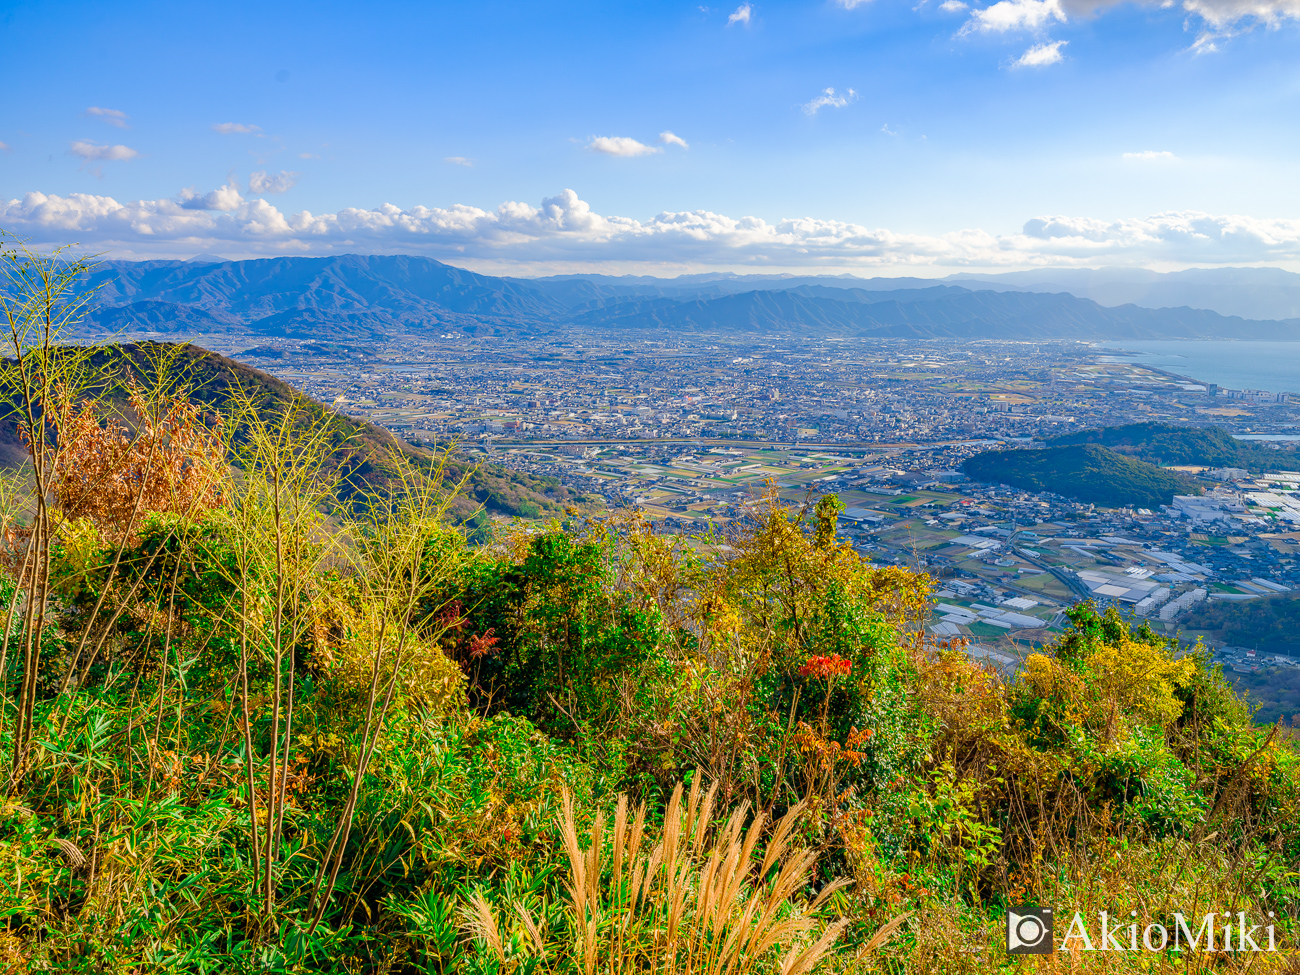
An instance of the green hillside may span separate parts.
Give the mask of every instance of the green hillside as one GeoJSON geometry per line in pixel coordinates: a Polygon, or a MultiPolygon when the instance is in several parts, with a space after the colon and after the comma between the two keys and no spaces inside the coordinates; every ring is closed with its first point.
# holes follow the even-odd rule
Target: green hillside
{"type": "MultiPolygon", "coordinates": [[[[113,384],[92,383],[92,388],[105,391],[109,400],[122,407],[124,385],[129,378],[146,387],[156,382],[158,363],[167,362],[174,382],[189,389],[189,400],[229,416],[236,398],[245,398],[262,414],[269,417],[290,408],[301,411],[303,425],[320,422],[329,425],[332,448],[327,474],[340,478],[340,500],[349,501],[365,491],[386,486],[391,480],[391,455],[395,451],[428,467],[436,460],[431,452],[404,442],[376,424],[351,419],[313,400],[277,378],[245,364],[195,346],[145,342],[96,348],[88,363],[89,369],[113,384]]],[[[576,497],[555,479],[538,477],[492,464],[473,465],[454,456],[447,465],[447,480],[455,482],[469,470],[469,480],[462,494],[457,496],[451,513],[480,527],[485,523],[483,512],[534,518],[558,516],[576,497]]],[[[0,447],[11,464],[22,459],[13,420],[0,422],[0,447]]],[[[236,430],[236,440],[246,434],[236,430]]]]}
{"type": "Polygon", "coordinates": [[[1047,442],[1053,446],[1098,444],[1158,466],[1238,467],[1258,472],[1265,470],[1291,469],[1300,464],[1300,453],[1294,448],[1276,449],[1234,439],[1226,429],[1215,427],[1195,427],[1145,422],[1134,424],[1086,430],[1053,438],[1047,442]]]}
{"type": "Polygon", "coordinates": [[[1004,483],[1025,490],[1055,493],[1082,502],[1111,507],[1130,506],[1152,508],[1171,503],[1173,495],[1201,493],[1187,478],[1095,444],[1085,444],[1032,449],[987,451],[967,459],[962,466],[962,471],[974,480],[1004,483]]]}
{"type": "Polygon", "coordinates": [[[1300,599],[1291,594],[1240,601],[1234,600],[1210,600],[1196,605],[1183,621],[1189,629],[1209,631],[1222,642],[1257,650],[1296,655],[1300,644],[1300,599]]]}

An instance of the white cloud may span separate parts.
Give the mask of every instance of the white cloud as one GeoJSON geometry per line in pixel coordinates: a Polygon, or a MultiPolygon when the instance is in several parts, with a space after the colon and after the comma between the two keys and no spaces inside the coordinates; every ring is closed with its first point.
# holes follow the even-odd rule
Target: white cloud
{"type": "Polygon", "coordinates": [[[961,0],[945,0],[940,4],[939,9],[944,12],[953,13],[965,11],[969,5],[961,0]]]}
{"type": "Polygon", "coordinates": [[[855,90],[850,88],[842,95],[837,94],[835,88],[827,87],[821,94],[802,106],[803,111],[809,115],[816,115],[820,109],[825,107],[840,108],[844,107],[856,98],[857,94],[855,90]]]}
{"type": "Polygon", "coordinates": [[[1001,0],[987,7],[973,10],[970,19],[963,28],[962,34],[976,31],[1004,33],[1015,30],[1038,30],[1053,20],[1065,23],[1066,17],[1059,0],[1001,0]]]}
{"type": "Polygon", "coordinates": [[[871,1],[869,0],[836,0],[839,6],[840,6],[847,10],[852,10],[871,1]]]}
{"type": "Polygon", "coordinates": [[[1025,51],[1020,58],[1013,62],[1013,67],[1043,67],[1058,63],[1064,59],[1060,49],[1069,42],[1065,41],[1055,41],[1040,44],[1032,47],[1025,51]]]}
{"type": "Polygon", "coordinates": [[[677,145],[684,149],[689,149],[689,144],[683,139],[675,134],[671,131],[664,131],[659,134],[659,142],[665,145],[677,145]]]}
{"type": "Polygon", "coordinates": [[[318,154],[307,152],[303,152],[298,154],[298,158],[306,160],[318,159],[322,158],[318,154]]]}
{"type": "Polygon", "coordinates": [[[1276,28],[1287,20],[1300,20],[1300,0],[1183,0],[1182,6],[1186,10],[1197,15],[1216,28],[1222,28],[1245,21],[1252,21],[1276,28]]]}
{"type": "Polygon", "coordinates": [[[206,196],[121,203],[111,197],[90,194],[50,195],[32,192],[20,199],[0,200],[0,225],[39,244],[61,244],[73,239],[120,256],[158,257],[207,251],[253,255],[369,253],[419,254],[503,269],[554,268],[838,268],[868,271],[893,267],[996,268],[1036,266],[1193,265],[1300,262],[1300,221],[1184,211],[1113,221],[1047,215],[1029,220],[1018,233],[999,235],[974,227],[941,234],[915,234],[839,221],[797,217],[770,222],[758,217],[732,217],[708,211],[664,212],[646,220],[597,214],[570,189],[542,201],[540,206],[508,201],[492,211],[465,205],[401,208],[388,203],[372,209],[346,208],[329,214],[283,213],[263,199],[242,200],[233,184],[206,196]]]}
{"type": "Polygon", "coordinates": [[[1122,158],[1127,161],[1174,161],[1178,158],[1174,153],[1167,151],[1146,150],[1138,152],[1126,152],[1122,154],[1122,158]]]}
{"type": "Polygon", "coordinates": [[[102,176],[102,163],[112,161],[125,161],[133,159],[140,155],[137,151],[124,145],[103,145],[81,140],[70,143],[70,153],[82,159],[82,169],[92,163],[96,164],[92,170],[97,176],[102,176]]]}
{"type": "Polygon", "coordinates": [[[123,111],[95,106],[90,106],[84,112],[85,116],[98,118],[112,126],[125,129],[129,127],[127,123],[129,116],[123,111]]]}
{"type": "Polygon", "coordinates": [[[459,166],[472,168],[474,164],[472,160],[466,157],[460,156],[450,156],[444,158],[444,162],[459,166]]]}
{"type": "MultiPolygon", "coordinates": [[[[1141,6],[1169,8],[1177,5],[1209,26],[1198,35],[1189,49],[1196,55],[1218,51],[1218,43],[1261,25],[1274,30],[1289,21],[1300,21],[1300,0],[1136,0],[1141,6]]],[[[1072,19],[1090,16],[1118,4],[1119,0],[999,0],[991,5],[971,10],[971,15],[959,33],[965,35],[975,32],[1007,33],[1013,31],[1040,32],[1052,23],[1065,23],[1072,19]]],[[[944,0],[939,9],[947,11],[957,11],[965,8],[964,0],[944,0]]]]}
{"type": "Polygon", "coordinates": [[[191,187],[184,190],[177,196],[181,208],[187,210],[231,212],[239,208],[245,201],[233,177],[225,185],[214,191],[201,195],[191,187]]]}
{"type": "Polygon", "coordinates": [[[740,5],[736,10],[729,15],[727,24],[730,26],[737,23],[747,25],[751,24],[753,9],[751,3],[745,2],[740,5]]]}
{"type": "Polygon", "coordinates": [[[225,123],[218,123],[211,126],[212,130],[221,134],[257,134],[262,131],[260,127],[256,125],[248,125],[239,123],[227,122],[225,123]]]}
{"type": "Polygon", "coordinates": [[[300,173],[283,170],[278,174],[269,174],[263,171],[251,172],[249,179],[249,188],[251,193],[260,194],[274,194],[283,193],[293,188],[297,181],[300,173]]]}
{"type": "Polygon", "coordinates": [[[78,141],[71,142],[70,150],[73,154],[89,162],[116,161],[123,161],[132,159],[140,155],[137,151],[123,145],[101,145],[86,141],[78,141]]]}
{"type": "Polygon", "coordinates": [[[587,147],[591,151],[621,157],[633,157],[651,154],[661,153],[663,149],[644,144],[635,139],[628,137],[602,137],[592,137],[587,147]]]}

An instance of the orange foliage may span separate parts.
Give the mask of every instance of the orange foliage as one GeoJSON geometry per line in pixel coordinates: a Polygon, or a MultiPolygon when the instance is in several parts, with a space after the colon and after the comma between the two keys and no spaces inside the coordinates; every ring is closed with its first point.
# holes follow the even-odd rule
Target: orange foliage
{"type": "Polygon", "coordinates": [[[112,422],[102,423],[95,404],[87,402],[74,412],[70,410],[59,425],[62,444],[62,462],[54,486],[62,513],[70,519],[88,518],[109,536],[123,538],[132,535],[145,511],[192,515],[217,506],[221,499],[219,484],[225,473],[219,425],[211,429],[202,422],[197,407],[177,396],[159,410],[151,410],[140,393],[132,392],[128,403],[140,419],[136,431],[112,422]]]}
{"type": "Polygon", "coordinates": [[[828,679],[835,676],[847,676],[851,671],[853,662],[835,653],[827,655],[815,655],[809,658],[805,664],[799,668],[799,675],[828,679]]]}

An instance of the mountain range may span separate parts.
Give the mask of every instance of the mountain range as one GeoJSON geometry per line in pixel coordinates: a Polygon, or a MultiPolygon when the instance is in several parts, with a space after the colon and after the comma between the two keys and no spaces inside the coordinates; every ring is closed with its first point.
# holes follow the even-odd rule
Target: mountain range
{"type": "Polygon", "coordinates": [[[618,333],[917,338],[1079,339],[1238,338],[1287,340],[1300,337],[1300,316],[1283,320],[1253,319],[1185,306],[1149,308],[1131,302],[1112,307],[1065,291],[1041,291],[1011,282],[936,283],[925,279],[863,279],[850,276],[698,275],[670,279],[582,275],[527,279],[485,276],[420,256],[347,256],[318,258],[292,257],[237,261],[203,258],[190,261],[105,262],[88,277],[98,294],[84,326],[91,336],[147,332],[176,337],[200,334],[240,334],[326,340],[383,340],[451,331],[533,334],[571,330],[618,333]]]}

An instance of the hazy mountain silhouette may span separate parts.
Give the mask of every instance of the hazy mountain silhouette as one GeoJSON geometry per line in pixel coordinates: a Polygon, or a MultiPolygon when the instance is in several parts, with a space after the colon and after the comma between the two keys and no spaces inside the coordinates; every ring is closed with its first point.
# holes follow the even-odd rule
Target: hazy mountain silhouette
{"type": "Polygon", "coordinates": [[[530,280],[483,276],[424,257],[353,255],[321,258],[292,257],[239,261],[188,261],[108,262],[89,277],[100,290],[86,326],[91,335],[144,332],[166,335],[240,334],[337,340],[386,339],[447,330],[531,333],[560,330],[852,335],[907,338],[1096,339],[1187,338],[1300,339],[1300,320],[1254,320],[1191,307],[1149,308],[1129,303],[1110,308],[1091,299],[1014,283],[966,286],[915,279],[861,279],[850,276],[696,275],[667,279],[579,275],[530,280]]]}

